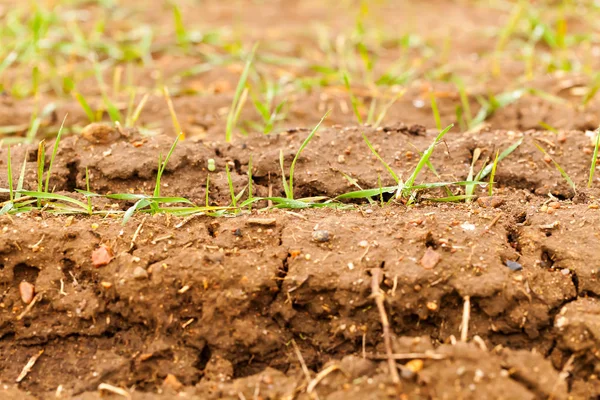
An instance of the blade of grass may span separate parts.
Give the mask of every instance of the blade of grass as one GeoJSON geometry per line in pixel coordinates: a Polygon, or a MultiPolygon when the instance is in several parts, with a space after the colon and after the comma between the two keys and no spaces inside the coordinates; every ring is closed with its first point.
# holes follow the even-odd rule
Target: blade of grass
{"type": "Polygon", "coordinates": [[[363,120],[360,114],[359,108],[359,102],[358,100],[353,93],[351,87],[348,72],[344,70],[342,77],[346,88],[350,97],[352,109],[359,124],[361,125],[363,124],[363,120]]]}
{"type": "Polygon", "coordinates": [[[24,157],[23,162],[19,176],[17,186],[17,192],[15,196],[15,200],[17,200],[21,197],[21,193],[19,192],[23,190],[23,187],[26,169],[28,156],[28,152],[26,152],[24,157]]]}
{"type": "MultiPolygon", "coordinates": [[[[181,127],[181,126],[177,117],[174,107],[168,88],[165,85],[163,88],[163,94],[167,103],[173,126],[175,134],[180,135],[184,134],[183,133],[181,127]]],[[[182,139],[185,137],[183,135],[182,139]]]]}
{"type": "Polygon", "coordinates": [[[438,130],[442,130],[441,124],[441,120],[439,111],[436,98],[434,92],[432,91],[430,92],[431,102],[431,106],[433,113],[435,121],[436,127],[438,130]]]}
{"type": "Polygon", "coordinates": [[[596,138],[595,145],[593,153],[592,158],[589,174],[588,184],[588,188],[591,188],[593,183],[593,179],[596,167],[597,160],[598,154],[598,150],[600,142],[600,127],[595,131],[596,135],[596,138]]]}
{"type": "Polygon", "coordinates": [[[320,127],[325,118],[330,114],[328,110],[316,126],[313,129],[308,136],[304,141],[298,150],[294,158],[290,167],[289,174],[289,193],[287,197],[290,199],[294,199],[294,188],[293,184],[294,176],[295,165],[300,155],[304,149],[308,144],[320,127]]]}
{"type": "Polygon", "coordinates": [[[437,144],[454,125],[455,124],[449,124],[445,129],[440,132],[433,142],[423,154],[416,166],[411,175],[403,185],[398,187],[398,190],[396,194],[396,199],[406,195],[407,193],[413,185],[418,175],[422,169],[427,163],[434,149],[437,144]]]}
{"type": "Polygon", "coordinates": [[[493,194],[493,190],[494,180],[498,162],[499,162],[499,150],[497,150],[493,165],[492,166],[489,183],[489,194],[490,198],[493,194]]]}
{"type": "Polygon", "coordinates": [[[231,142],[233,129],[237,123],[237,119],[235,118],[236,110],[238,109],[238,105],[243,92],[246,86],[246,83],[258,44],[255,44],[246,62],[238,83],[232,102],[228,115],[226,126],[226,133],[225,138],[226,142],[231,142]]]}
{"type": "Polygon", "coordinates": [[[56,137],[52,153],[49,164],[44,188],[44,192],[48,194],[49,184],[53,163],[58,151],[58,149],[62,134],[67,115],[65,115],[62,122],[56,137]]]}
{"type": "Polygon", "coordinates": [[[387,170],[390,174],[396,183],[400,183],[400,180],[396,173],[393,170],[388,163],[386,163],[375,149],[368,139],[366,135],[362,133],[363,140],[364,140],[370,150],[383,165],[387,170]]]}
{"type": "MultiPolygon", "coordinates": [[[[502,160],[516,150],[522,143],[524,139],[525,138],[521,138],[518,140],[502,152],[498,158],[498,162],[502,161],[502,160]]],[[[481,180],[485,178],[491,171],[493,167],[493,165],[487,165],[481,172],[476,179],[477,180],[481,180]]]]}
{"type": "Polygon", "coordinates": [[[225,166],[227,178],[228,183],[232,202],[232,206],[237,209],[237,201],[231,176],[228,164],[226,162],[225,166]]]}
{"type": "Polygon", "coordinates": [[[560,173],[561,175],[569,185],[572,189],[575,194],[577,193],[576,185],[575,184],[570,177],[562,167],[548,154],[546,150],[536,143],[533,144],[547,157],[551,160],[556,168],[560,173]]]}
{"type": "Polygon", "coordinates": [[[157,173],[154,192],[154,197],[160,197],[160,187],[161,179],[167,164],[177,145],[180,139],[182,138],[183,134],[180,133],[176,138],[171,147],[167,155],[163,161],[159,163],[159,167],[157,173]]]}

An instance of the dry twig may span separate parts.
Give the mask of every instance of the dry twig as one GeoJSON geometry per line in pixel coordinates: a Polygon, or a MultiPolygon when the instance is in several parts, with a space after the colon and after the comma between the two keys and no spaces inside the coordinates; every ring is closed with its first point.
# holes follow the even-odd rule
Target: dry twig
{"type": "Polygon", "coordinates": [[[400,378],[398,372],[396,363],[392,355],[393,355],[391,343],[391,335],[389,321],[386,312],[384,302],[384,295],[380,288],[379,283],[382,276],[382,272],[380,268],[374,268],[372,271],[372,296],[375,300],[377,307],[379,311],[383,330],[384,344],[387,356],[390,373],[393,383],[400,384],[400,378]]]}

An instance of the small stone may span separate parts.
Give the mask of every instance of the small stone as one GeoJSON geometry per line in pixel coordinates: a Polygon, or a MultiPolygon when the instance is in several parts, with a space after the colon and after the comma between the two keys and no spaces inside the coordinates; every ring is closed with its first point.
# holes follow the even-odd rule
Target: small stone
{"type": "Polygon", "coordinates": [[[103,281],[102,280],[101,285],[102,287],[106,289],[108,289],[112,287],[112,283],[111,282],[103,281]]]}
{"type": "Polygon", "coordinates": [[[146,279],[148,278],[148,274],[145,268],[139,266],[135,268],[133,272],[133,276],[134,278],[139,280],[146,279]]]}
{"type": "Polygon", "coordinates": [[[560,143],[565,143],[567,139],[566,135],[565,133],[561,131],[558,135],[557,140],[560,143]]]}
{"type": "Polygon", "coordinates": [[[438,309],[438,304],[432,301],[427,303],[427,307],[430,311],[434,311],[438,309]]]}
{"type": "Polygon", "coordinates": [[[91,123],[82,129],[81,134],[82,137],[89,142],[95,144],[107,144],[112,143],[118,140],[120,136],[120,134],[116,128],[108,124],[104,123],[91,123]]]}
{"type": "Polygon", "coordinates": [[[97,268],[109,264],[113,257],[113,254],[111,248],[104,244],[92,252],[92,262],[93,266],[97,268]]]}
{"type": "Polygon", "coordinates": [[[341,154],[337,156],[337,162],[341,164],[344,164],[346,160],[345,161],[345,156],[341,154]]]}
{"type": "Polygon", "coordinates": [[[509,260],[506,261],[506,266],[512,271],[519,271],[523,269],[522,265],[519,263],[515,261],[509,260]]]}
{"type": "Polygon", "coordinates": [[[587,208],[592,209],[596,209],[600,208],[600,206],[598,204],[594,203],[591,204],[587,206],[589,207],[587,208]]]}
{"type": "Polygon", "coordinates": [[[440,260],[441,258],[440,254],[436,252],[436,251],[429,247],[428,247],[420,261],[421,265],[424,269],[433,269],[437,264],[440,260]]]}
{"type": "Polygon", "coordinates": [[[420,372],[423,368],[424,364],[423,360],[419,359],[413,359],[405,364],[405,367],[414,373],[416,373],[420,372]]]}
{"type": "Polygon", "coordinates": [[[359,242],[358,246],[364,248],[368,247],[368,242],[369,241],[363,240],[359,242]]]}
{"type": "Polygon", "coordinates": [[[19,285],[19,290],[21,298],[21,299],[25,304],[29,304],[32,302],[35,295],[35,290],[34,285],[28,282],[24,281],[22,281],[19,285]]]}
{"type": "Polygon", "coordinates": [[[312,233],[312,238],[314,241],[323,243],[325,242],[329,242],[330,238],[330,236],[329,231],[325,230],[317,230],[312,233]]]}
{"type": "Polygon", "coordinates": [[[544,161],[549,164],[550,163],[552,162],[552,158],[547,154],[545,154],[543,158],[544,161]]]}
{"type": "Polygon", "coordinates": [[[555,209],[557,209],[561,208],[561,206],[559,202],[557,202],[553,201],[555,202],[550,202],[548,205],[548,207],[555,209]]]}
{"type": "Polygon", "coordinates": [[[167,375],[163,382],[163,386],[174,390],[175,391],[179,391],[183,386],[183,384],[179,381],[175,375],[171,374],[167,374],[167,375]]]}
{"type": "Polygon", "coordinates": [[[477,199],[477,203],[482,207],[487,208],[497,208],[503,205],[504,203],[504,199],[498,196],[483,196],[485,197],[480,197],[477,199]]]}

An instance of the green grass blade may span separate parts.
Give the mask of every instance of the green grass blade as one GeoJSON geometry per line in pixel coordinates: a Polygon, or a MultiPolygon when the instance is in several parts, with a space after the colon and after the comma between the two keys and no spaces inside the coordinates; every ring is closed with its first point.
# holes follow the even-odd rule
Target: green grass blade
{"type": "Polygon", "coordinates": [[[154,197],[160,197],[160,187],[161,179],[167,164],[177,145],[179,141],[183,134],[179,133],[172,145],[167,155],[163,161],[159,163],[159,167],[157,173],[154,192],[154,197]]]}
{"type": "Polygon", "coordinates": [[[437,130],[442,130],[441,119],[437,102],[434,92],[430,92],[431,102],[431,106],[437,130]]]}
{"type": "Polygon", "coordinates": [[[96,121],[96,117],[94,112],[89,104],[83,96],[78,92],[74,92],[74,96],[81,106],[88,118],[90,123],[94,122],[96,121]]]}
{"type": "Polygon", "coordinates": [[[596,136],[596,140],[592,158],[589,174],[588,184],[588,188],[592,188],[594,174],[596,167],[598,152],[598,150],[600,142],[600,128],[599,128],[595,130],[596,136]]]}
{"type": "Polygon", "coordinates": [[[345,86],[349,94],[353,111],[356,117],[359,124],[361,125],[363,124],[363,120],[360,114],[359,108],[359,102],[355,95],[352,93],[348,72],[344,71],[343,75],[342,75],[344,83],[345,86]]]}
{"type": "Polygon", "coordinates": [[[57,154],[64,126],[67,116],[66,114],[62,122],[56,137],[54,145],[52,154],[50,160],[48,169],[45,182],[44,192],[48,193],[50,177],[51,177],[52,168],[54,160],[57,154]]]}
{"type": "Polygon", "coordinates": [[[225,166],[227,178],[228,183],[232,202],[233,207],[237,209],[237,199],[235,194],[234,187],[231,176],[228,164],[226,162],[225,166]]]}
{"type": "Polygon", "coordinates": [[[293,184],[295,165],[301,153],[311,140],[320,127],[325,118],[329,115],[329,111],[324,115],[319,122],[313,129],[308,136],[304,141],[298,150],[294,158],[290,167],[289,175],[289,194],[287,197],[292,200],[294,196],[294,188],[293,184]]]}
{"type": "Polygon", "coordinates": [[[404,188],[408,189],[413,186],[416,179],[422,169],[427,163],[434,149],[437,144],[454,125],[455,124],[451,124],[441,131],[438,135],[433,142],[423,154],[413,172],[401,188],[399,187],[396,197],[398,198],[406,194],[404,188]]]}
{"type": "Polygon", "coordinates": [[[17,200],[22,196],[19,192],[23,190],[24,181],[27,163],[28,156],[28,152],[26,152],[24,157],[22,166],[20,172],[17,185],[17,192],[15,196],[15,200],[17,200]]]}
{"type": "Polygon", "coordinates": [[[363,132],[362,134],[363,140],[364,140],[370,150],[383,165],[387,170],[390,174],[396,183],[399,183],[400,181],[399,177],[397,175],[393,170],[388,163],[386,163],[378,153],[370,142],[367,137],[363,132]]]}
{"type": "Polygon", "coordinates": [[[124,213],[122,223],[124,226],[135,212],[144,208],[151,204],[151,201],[145,198],[139,200],[124,213]]]}
{"type": "Polygon", "coordinates": [[[54,193],[43,192],[31,191],[21,191],[20,193],[25,196],[28,196],[43,200],[59,201],[76,205],[82,209],[81,211],[87,212],[87,204],[80,201],[67,196],[62,195],[54,193]]]}
{"type": "Polygon", "coordinates": [[[258,44],[255,44],[252,49],[251,53],[246,61],[245,65],[237,85],[233,100],[229,111],[226,126],[226,133],[225,138],[226,142],[230,142],[232,138],[233,129],[237,123],[237,119],[235,117],[242,94],[244,91],[250,70],[253,60],[258,44]]]}
{"type": "Polygon", "coordinates": [[[493,194],[493,188],[495,175],[496,173],[497,165],[499,161],[499,149],[496,153],[490,176],[489,185],[489,194],[490,198],[493,194]]]}
{"type": "Polygon", "coordinates": [[[386,193],[393,193],[399,188],[396,186],[391,186],[387,187],[383,187],[372,189],[367,189],[349,192],[338,196],[335,198],[336,200],[351,199],[359,199],[375,197],[381,194],[386,193]]]}
{"type": "Polygon", "coordinates": [[[0,210],[0,216],[8,213],[13,209],[14,205],[12,202],[9,202],[5,204],[4,205],[0,210]]]}
{"type": "Polygon", "coordinates": [[[543,153],[543,154],[549,158],[550,158],[554,165],[561,175],[569,185],[572,189],[574,193],[577,193],[576,185],[575,184],[570,177],[562,167],[548,154],[546,150],[536,143],[533,144],[543,153]]]}
{"type": "MultiPolygon", "coordinates": [[[[502,161],[502,160],[508,156],[518,148],[522,143],[524,139],[525,138],[520,138],[514,143],[502,152],[498,158],[498,162],[502,161]]],[[[479,173],[476,179],[477,180],[481,180],[485,178],[492,171],[493,165],[488,165],[479,173]]]]}
{"type": "Polygon", "coordinates": [[[280,153],[279,158],[282,177],[282,182],[285,194],[286,194],[286,198],[291,198],[294,196],[293,195],[290,191],[290,189],[286,178],[286,174],[284,166],[284,161],[283,150],[280,150],[280,153]]]}

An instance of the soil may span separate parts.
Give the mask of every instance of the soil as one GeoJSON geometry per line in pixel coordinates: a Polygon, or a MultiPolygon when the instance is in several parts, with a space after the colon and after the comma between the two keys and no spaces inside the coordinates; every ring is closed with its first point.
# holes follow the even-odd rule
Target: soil
{"type": "MultiPolygon", "coordinates": [[[[600,245],[599,173],[587,189],[594,139],[589,130],[598,128],[599,100],[581,107],[576,89],[591,83],[576,72],[537,74],[525,84],[568,102],[528,94],[492,115],[480,129],[462,133],[457,125],[435,148],[430,160],[438,175],[424,168],[416,182],[466,181],[475,151],[481,152],[474,171],[519,140],[520,146],[498,164],[492,197],[480,186],[473,202],[439,203],[434,199],[448,195],[442,188],[420,192],[414,206],[398,201],[382,207],[379,200],[346,202],[343,209],[265,210],[266,200],[234,218],[136,214],[124,225],[119,217],[57,215],[42,211],[0,216],[0,398],[5,399],[318,399],[588,399],[600,397],[600,271],[596,255],[600,245]],[[401,381],[395,382],[386,351],[394,355],[401,381]],[[552,163],[558,163],[574,182],[575,190],[552,163]],[[540,121],[555,127],[557,132],[541,131],[540,121]],[[383,317],[376,301],[382,298],[385,313],[383,317]]],[[[225,144],[223,129],[241,66],[217,66],[205,73],[181,78],[178,73],[198,64],[200,57],[153,49],[151,65],[133,65],[134,84],[147,89],[150,96],[137,128],[91,131],[79,103],[45,88],[35,100],[0,94],[0,126],[29,124],[33,110],[54,102],[56,109],[42,120],[38,138],[46,138],[46,171],[58,127],[67,112],[67,134],[62,138],[49,181],[54,192],[82,199],[88,170],[91,192],[152,194],[160,155],[166,155],[174,140],[169,112],[156,88],[168,84],[185,137],[176,147],[162,177],[161,196],[183,196],[200,205],[228,205],[231,199],[226,165],[236,194],[248,188],[250,164],[254,196],[283,196],[281,151],[286,171],[310,131],[328,109],[332,113],[298,159],[294,181],[294,197],[337,196],[356,189],[393,185],[395,181],[363,141],[364,134],[397,174],[406,180],[437,135],[428,96],[431,88],[437,96],[443,124],[456,122],[457,87],[447,78],[428,83],[429,72],[465,76],[473,114],[479,109],[478,97],[505,92],[523,72],[523,62],[503,59],[500,76],[489,77],[490,59],[483,57],[497,42],[490,29],[504,26],[510,14],[475,1],[438,0],[426,2],[401,1],[373,8],[376,21],[398,34],[414,33],[437,55],[451,36],[454,50],[443,59],[417,55],[422,49],[408,49],[417,79],[408,84],[404,96],[391,107],[380,127],[356,125],[346,88],[335,84],[293,95],[286,117],[269,136],[254,131],[225,144]],[[208,171],[209,158],[214,160],[216,171],[208,171]]],[[[318,1],[279,2],[204,1],[201,16],[190,2],[181,5],[185,24],[206,29],[245,28],[244,45],[260,40],[266,52],[307,60],[307,65],[260,70],[271,75],[313,76],[317,55],[315,39],[306,33],[319,22],[328,24],[333,36],[355,25],[355,18],[341,5],[318,1]]],[[[162,32],[171,29],[172,15],[167,1],[153,7],[134,0],[109,12],[87,2],[79,7],[88,13],[110,12],[107,31],[117,33],[148,22],[162,32]]],[[[37,144],[11,146],[14,183],[25,161],[24,189],[37,189],[37,144]]],[[[78,87],[95,109],[103,103],[96,82],[90,79],[78,87]]],[[[378,68],[385,71],[401,57],[394,44],[385,44],[378,68]]],[[[95,210],[126,210],[133,202],[94,199],[95,210]]],[[[29,79],[30,70],[18,65],[8,68],[1,80],[29,79]]],[[[591,29],[584,18],[573,18],[568,29],[583,32],[591,29]]],[[[354,94],[365,101],[375,96],[372,88],[358,84],[354,94]]],[[[241,121],[257,119],[250,101],[242,112],[241,121]]],[[[7,171],[7,151],[0,147],[0,171],[7,171]]],[[[128,93],[115,93],[120,108],[126,108],[128,93]]],[[[0,188],[8,188],[8,176],[0,173],[0,188]]],[[[451,186],[452,194],[462,194],[460,186],[451,186]]],[[[8,201],[8,193],[0,193],[0,202],[8,201]]],[[[74,69],[87,61],[74,59],[74,69]]]]}

